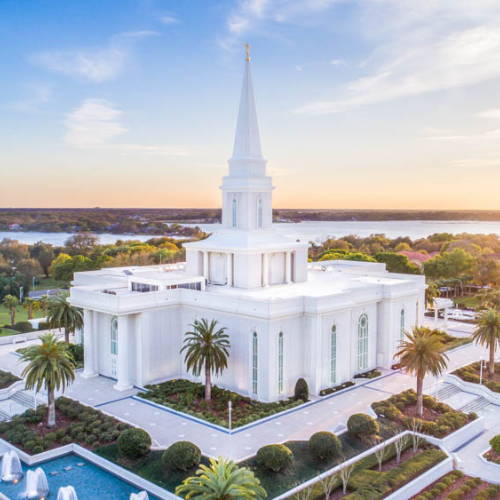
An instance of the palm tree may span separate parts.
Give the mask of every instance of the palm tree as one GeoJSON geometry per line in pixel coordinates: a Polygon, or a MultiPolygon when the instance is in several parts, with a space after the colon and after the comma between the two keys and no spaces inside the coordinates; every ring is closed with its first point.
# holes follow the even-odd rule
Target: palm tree
{"type": "Polygon", "coordinates": [[[434,299],[438,297],[439,297],[439,290],[437,286],[434,282],[430,282],[427,286],[425,290],[425,298],[426,306],[429,308],[434,306],[434,299]]]}
{"type": "Polygon", "coordinates": [[[431,330],[424,328],[414,327],[411,333],[405,333],[405,338],[400,342],[399,351],[395,354],[400,360],[401,365],[409,373],[417,377],[417,416],[423,417],[423,384],[425,376],[429,373],[435,376],[440,375],[447,365],[448,358],[444,350],[444,346],[439,336],[431,330]]]}
{"type": "Polygon", "coordinates": [[[47,320],[50,328],[64,328],[65,334],[65,341],[69,344],[70,334],[83,327],[83,315],[81,310],[71,305],[67,300],[67,295],[59,295],[50,301],[48,307],[48,315],[47,320]]]}
{"type": "Polygon", "coordinates": [[[24,298],[23,307],[27,312],[28,320],[33,319],[33,315],[34,311],[39,309],[40,308],[40,304],[36,299],[29,297],[24,298]]]}
{"type": "Polygon", "coordinates": [[[55,403],[55,390],[63,390],[74,380],[76,366],[65,342],[59,342],[54,334],[49,333],[40,337],[41,344],[30,347],[22,354],[21,361],[28,362],[27,366],[23,369],[22,376],[26,378],[25,389],[33,389],[37,392],[43,388],[47,391],[48,399],[47,428],[56,426],[55,403]]]}
{"type": "Polygon", "coordinates": [[[188,369],[196,376],[199,376],[204,369],[205,375],[205,401],[211,401],[211,380],[212,372],[218,375],[227,367],[230,344],[229,337],[225,332],[226,328],[221,328],[217,329],[217,321],[213,320],[209,323],[205,318],[198,321],[196,319],[192,325],[193,331],[190,331],[185,334],[184,344],[180,352],[185,352],[185,361],[188,369]]]}
{"type": "Polygon", "coordinates": [[[500,313],[493,309],[488,309],[480,314],[478,318],[477,325],[473,333],[472,337],[475,342],[489,349],[489,362],[488,364],[489,378],[493,378],[495,373],[495,352],[496,348],[500,343],[500,313]]]}
{"type": "Polygon", "coordinates": [[[187,500],[191,499],[198,500],[229,500],[233,499],[250,500],[266,499],[267,494],[260,482],[248,468],[243,467],[239,467],[233,462],[220,456],[217,460],[210,458],[210,466],[203,465],[197,470],[196,475],[185,479],[181,485],[177,486],[175,492],[177,496],[182,496],[187,500]]]}
{"type": "Polygon", "coordinates": [[[14,325],[15,323],[16,314],[17,310],[17,306],[19,305],[19,301],[17,297],[9,294],[4,297],[3,302],[4,306],[8,309],[10,316],[11,325],[14,325]]]}

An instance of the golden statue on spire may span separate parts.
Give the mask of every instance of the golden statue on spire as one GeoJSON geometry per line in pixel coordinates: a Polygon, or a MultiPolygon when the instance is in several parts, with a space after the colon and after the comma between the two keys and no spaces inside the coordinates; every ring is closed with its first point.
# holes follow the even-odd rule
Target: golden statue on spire
{"type": "Polygon", "coordinates": [[[246,55],[245,60],[248,62],[250,62],[251,58],[250,57],[250,45],[247,43],[245,43],[245,51],[246,55]]]}

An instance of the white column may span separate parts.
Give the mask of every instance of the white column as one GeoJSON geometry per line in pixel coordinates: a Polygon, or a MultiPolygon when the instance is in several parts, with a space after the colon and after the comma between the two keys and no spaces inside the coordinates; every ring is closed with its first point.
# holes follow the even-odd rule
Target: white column
{"type": "Polygon", "coordinates": [[[135,318],[134,322],[135,322],[136,348],[136,381],[137,385],[142,386],[144,385],[143,358],[143,353],[144,349],[143,342],[144,320],[144,314],[138,314],[135,318]]]}
{"type": "Polygon", "coordinates": [[[324,368],[323,364],[322,349],[321,317],[317,314],[308,314],[306,317],[306,323],[308,338],[308,350],[307,354],[308,360],[308,370],[307,377],[311,394],[318,395],[321,388],[322,371],[324,368]]]}
{"type": "Polygon", "coordinates": [[[209,278],[208,265],[208,253],[207,251],[203,251],[203,276],[207,279],[209,278]]]}
{"type": "Polygon", "coordinates": [[[84,311],[84,324],[83,328],[84,346],[84,367],[82,377],[88,378],[97,376],[97,369],[95,356],[94,335],[94,330],[93,311],[86,309],[84,311]]]}
{"type": "Polygon", "coordinates": [[[129,359],[130,353],[130,323],[132,320],[131,316],[118,316],[118,343],[117,366],[117,382],[114,386],[115,390],[122,391],[132,388],[132,378],[133,374],[130,373],[129,359]]]}
{"type": "Polygon", "coordinates": [[[263,286],[266,287],[268,286],[269,274],[269,255],[265,252],[263,255],[263,286]]]}
{"type": "Polygon", "coordinates": [[[232,255],[233,254],[229,253],[226,256],[226,266],[227,286],[232,288],[233,284],[232,259],[232,255]]]}
{"type": "Polygon", "coordinates": [[[286,284],[289,284],[291,280],[291,255],[290,251],[287,251],[285,255],[285,280],[286,284]]]}
{"type": "Polygon", "coordinates": [[[436,304],[434,304],[434,322],[437,323],[438,321],[438,309],[436,304]]]}

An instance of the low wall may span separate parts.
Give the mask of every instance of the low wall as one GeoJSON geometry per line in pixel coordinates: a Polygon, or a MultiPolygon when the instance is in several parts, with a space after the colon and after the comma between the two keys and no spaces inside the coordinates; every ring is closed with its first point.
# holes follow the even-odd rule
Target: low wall
{"type": "Polygon", "coordinates": [[[411,481],[384,499],[387,500],[406,500],[412,497],[444,475],[452,471],[453,469],[453,457],[449,457],[444,460],[411,481]]]}
{"type": "Polygon", "coordinates": [[[445,437],[443,438],[436,438],[432,436],[426,436],[426,440],[437,446],[444,447],[447,451],[451,452],[456,450],[484,431],[484,421],[483,417],[479,417],[471,422],[445,437]]]}
{"type": "MultiPolygon", "coordinates": [[[[457,387],[466,392],[481,396],[488,400],[491,403],[495,404],[500,405],[500,393],[492,391],[484,385],[479,384],[465,381],[459,377],[455,375],[451,374],[446,374],[444,377],[444,381],[453,385],[457,387]]],[[[486,368],[484,371],[484,375],[486,378],[487,374],[486,368]]]]}
{"type": "Polygon", "coordinates": [[[479,457],[482,462],[481,473],[481,478],[495,484],[500,484],[500,465],[495,463],[488,460],[483,456],[489,449],[489,447],[479,454],[479,457]]]}
{"type": "Polygon", "coordinates": [[[0,337],[0,345],[20,343],[27,341],[38,339],[42,335],[49,333],[56,333],[57,337],[65,333],[61,330],[36,330],[31,332],[25,333],[21,333],[14,335],[4,336],[0,337]]]}
{"type": "Polygon", "coordinates": [[[43,462],[63,456],[72,453],[77,455],[87,460],[97,466],[131,484],[140,490],[144,490],[153,495],[163,500],[180,499],[176,495],[133,473],[112,462],[109,461],[84,448],[79,445],[74,443],[66,445],[34,455],[30,455],[2,439],[0,439],[0,443],[9,449],[16,451],[21,461],[30,466],[34,466],[43,462]]]}
{"type": "Polygon", "coordinates": [[[24,389],[25,384],[24,380],[20,380],[15,382],[8,387],[0,390],[0,401],[3,400],[8,399],[14,394],[24,389]]]}

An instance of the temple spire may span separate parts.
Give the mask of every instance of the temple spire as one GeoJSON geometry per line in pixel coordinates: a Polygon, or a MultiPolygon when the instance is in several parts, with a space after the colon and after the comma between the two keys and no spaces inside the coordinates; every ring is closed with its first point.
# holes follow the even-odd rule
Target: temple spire
{"type": "Polygon", "coordinates": [[[236,130],[232,160],[247,159],[262,159],[261,147],[253,88],[250,65],[250,46],[245,43],[245,68],[236,130]]]}

